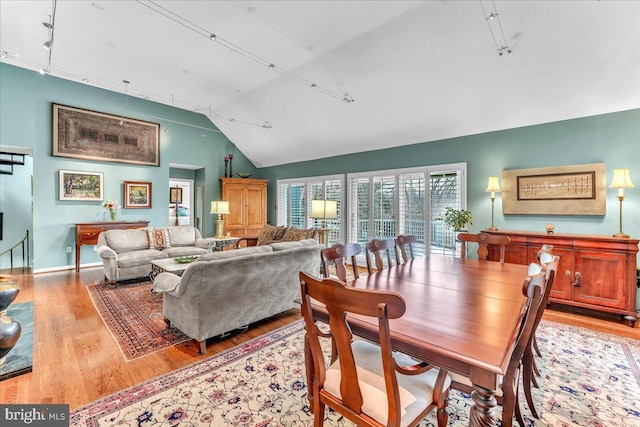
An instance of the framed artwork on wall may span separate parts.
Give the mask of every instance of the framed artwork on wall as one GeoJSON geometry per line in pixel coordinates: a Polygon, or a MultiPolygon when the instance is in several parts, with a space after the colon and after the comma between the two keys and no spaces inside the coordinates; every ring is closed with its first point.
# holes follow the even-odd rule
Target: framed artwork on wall
{"type": "Polygon", "coordinates": [[[170,203],[182,203],[182,188],[178,187],[173,188],[172,186],[170,189],[170,203]]]}
{"type": "Polygon", "coordinates": [[[606,215],[606,197],[605,164],[601,163],[511,170],[504,170],[502,174],[503,183],[502,196],[502,202],[503,214],[548,215],[606,215]]]}
{"type": "Polygon", "coordinates": [[[53,156],[141,165],[159,166],[159,133],[160,125],[155,123],[66,106],[53,104],[53,121],[52,152],[53,156]]]}
{"type": "Polygon", "coordinates": [[[59,170],[59,200],[94,201],[103,201],[103,172],[93,172],[75,171],[59,170]]]}
{"type": "Polygon", "coordinates": [[[152,183],[150,182],[124,181],[124,209],[139,208],[152,208],[152,183]]]}

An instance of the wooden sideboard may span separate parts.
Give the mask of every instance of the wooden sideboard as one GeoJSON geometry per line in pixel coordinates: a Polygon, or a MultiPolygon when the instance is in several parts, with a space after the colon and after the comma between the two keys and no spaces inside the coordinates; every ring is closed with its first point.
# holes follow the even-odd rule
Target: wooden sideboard
{"type": "MultiPolygon", "coordinates": [[[[489,234],[510,236],[510,244],[506,247],[505,262],[524,264],[537,262],[536,255],[543,244],[553,245],[553,254],[560,257],[557,277],[555,278],[550,296],[552,302],[622,315],[629,326],[634,326],[637,318],[636,307],[636,257],[638,250],[639,239],[623,239],[598,235],[566,234],[556,234],[503,230],[492,231],[482,230],[489,234]]],[[[499,245],[489,245],[489,260],[499,260],[499,245]]]]}
{"type": "Polygon", "coordinates": [[[111,221],[109,222],[99,222],[77,223],[75,224],[76,228],[76,272],[80,271],[80,250],[82,245],[96,245],[100,233],[104,231],[116,229],[131,229],[140,228],[148,226],[149,221],[111,221]]]}

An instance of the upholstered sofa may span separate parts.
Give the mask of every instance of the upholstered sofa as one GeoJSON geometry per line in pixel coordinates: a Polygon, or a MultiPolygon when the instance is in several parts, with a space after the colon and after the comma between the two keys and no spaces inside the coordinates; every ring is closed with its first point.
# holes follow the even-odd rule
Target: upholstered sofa
{"type": "Polygon", "coordinates": [[[134,229],[110,230],[100,233],[97,244],[97,253],[102,258],[105,278],[110,283],[135,278],[148,276],[151,271],[151,261],[158,259],[183,256],[189,256],[207,254],[213,238],[203,239],[198,229],[191,226],[169,226],[167,227],[155,227],[134,229]]]}
{"type": "Polygon", "coordinates": [[[320,250],[325,247],[313,239],[294,242],[284,242],[212,253],[200,256],[198,260],[188,265],[181,277],[170,273],[161,273],[154,280],[153,291],[163,293],[163,314],[168,321],[188,336],[198,341],[202,355],[206,352],[206,339],[217,336],[296,307],[294,300],[300,297],[299,272],[303,271],[318,276],[320,269],[320,250]]]}

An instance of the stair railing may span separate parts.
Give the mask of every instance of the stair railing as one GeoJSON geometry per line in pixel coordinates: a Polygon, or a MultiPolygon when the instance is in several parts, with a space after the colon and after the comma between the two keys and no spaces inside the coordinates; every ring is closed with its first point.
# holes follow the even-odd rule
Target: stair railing
{"type": "Polygon", "coordinates": [[[8,249],[1,253],[0,252],[0,257],[8,253],[10,254],[10,265],[13,269],[13,250],[20,246],[22,247],[22,253],[23,265],[24,267],[25,255],[25,241],[26,243],[26,258],[27,262],[26,267],[30,266],[29,258],[29,230],[26,230],[26,236],[12,247],[8,249]]]}

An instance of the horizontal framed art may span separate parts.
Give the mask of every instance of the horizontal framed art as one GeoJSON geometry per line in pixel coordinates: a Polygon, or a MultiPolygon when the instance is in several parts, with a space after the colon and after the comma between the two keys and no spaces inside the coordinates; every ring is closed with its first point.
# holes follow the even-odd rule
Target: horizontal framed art
{"type": "Polygon", "coordinates": [[[591,164],[512,170],[504,170],[502,198],[503,214],[580,215],[606,215],[606,187],[605,166],[604,162],[591,164]]]}
{"type": "Polygon", "coordinates": [[[76,158],[80,159],[155,166],[159,166],[159,124],[113,115],[61,105],[53,104],[52,156],[76,158]]]}
{"type": "Polygon", "coordinates": [[[99,172],[91,172],[75,171],[59,170],[59,200],[66,200],[89,201],[103,201],[103,173],[99,172]]]}
{"type": "Polygon", "coordinates": [[[137,208],[152,208],[152,182],[146,182],[124,181],[124,209],[137,208]]]}

